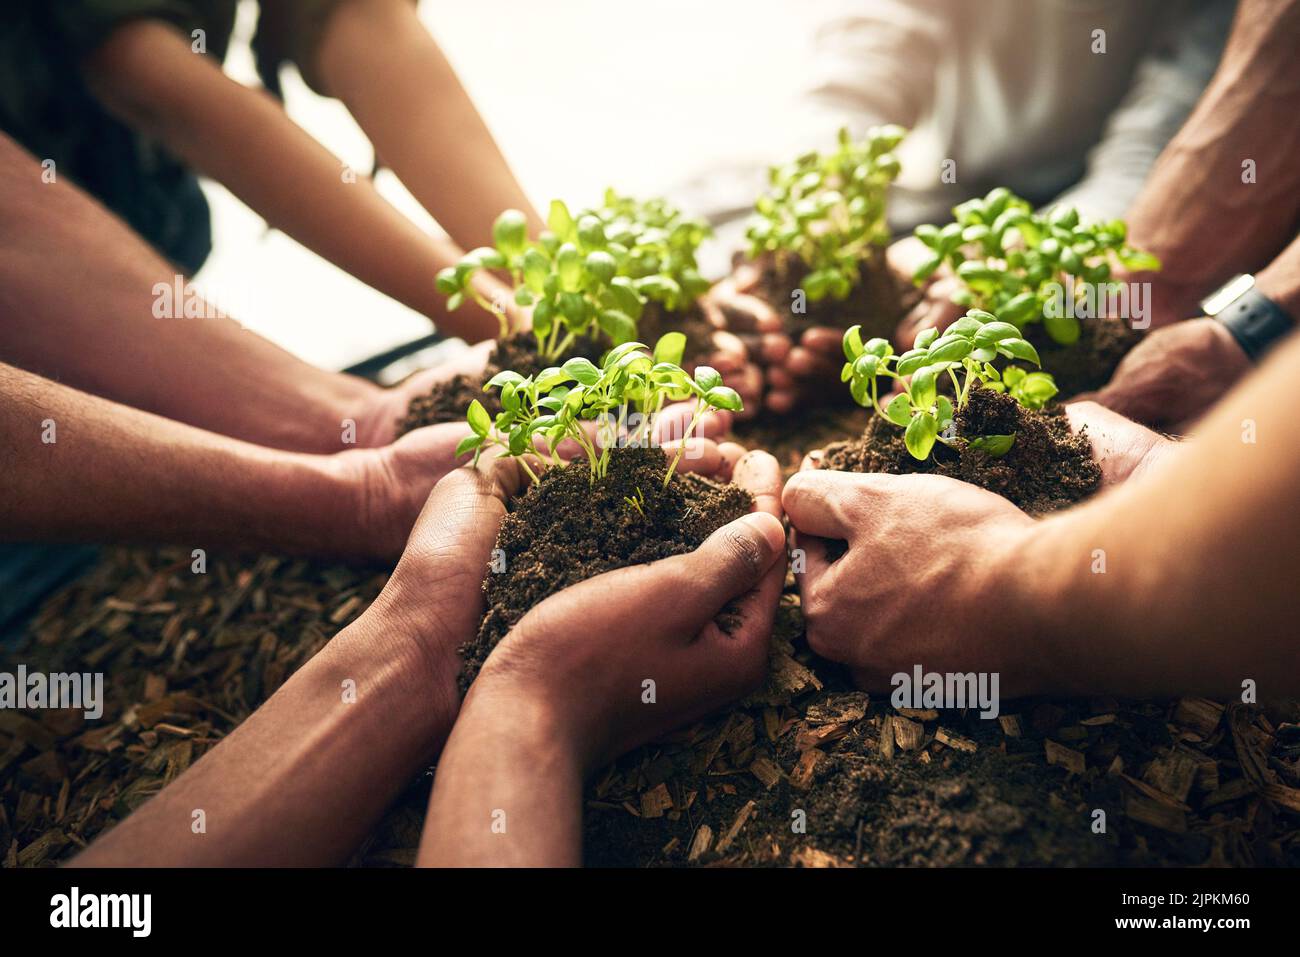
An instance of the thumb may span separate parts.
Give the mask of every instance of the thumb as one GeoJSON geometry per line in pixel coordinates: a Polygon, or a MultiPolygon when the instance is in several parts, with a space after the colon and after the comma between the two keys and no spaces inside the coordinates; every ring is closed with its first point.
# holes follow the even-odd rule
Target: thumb
{"type": "Polygon", "coordinates": [[[781,521],[768,512],[753,512],[718,529],[695,551],[678,559],[680,570],[676,573],[686,578],[685,586],[694,594],[691,602],[669,601],[670,615],[681,615],[680,629],[692,636],[709,621],[728,601],[752,590],[785,552],[786,536],[781,521]]]}

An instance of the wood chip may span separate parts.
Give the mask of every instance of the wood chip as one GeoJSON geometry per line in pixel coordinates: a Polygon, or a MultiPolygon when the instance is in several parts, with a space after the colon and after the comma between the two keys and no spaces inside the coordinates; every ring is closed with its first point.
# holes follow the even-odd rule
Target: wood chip
{"type": "Polygon", "coordinates": [[[802,752],[791,774],[790,782],[793,787],[799,790],[805,790],[810,787],[815,777],[817,768],[824,756],[823,752],[815,748],[802,752]]]}
{"type": "Polygon", "coordinates": [[[751,764],[749,769],[767,789],[771,789],[777,783],[782,780],[784,776],[780,768],[768,758],[759,756],[751,764]]]}
{"type": "Polygon", "coordinates": [[[895,752],[895,738],[893,728],[893,716],[886,715],[881,719],[878,747],[883,757],[887,759],[892,759],[895,752]]]}
{"type": "Polygon", "coordinates": [[[1017,715],[999,715],[999,722],[1004,733],[1007,737],[1016,738],[1020,738],[1023,732],[1021,718],[1017,715]]]}
{"type": "Polygon", "coordinates": [[[1129,793],[1125,799],[1125,813],[1133,820],[1173,833],[1185,833],[1187,829],[1185,812],[1160,801],[1156,801],[1139,794],[1129,793]]]}
{"type": "Polygon", "coordinates": [[[1217,729],[1224,712],[1224,706],[1208,699],[1197,697],[1185,697],[1178,702],[1172,716],[1173,721],[1196,732],[1203,738],[1207,738],[1217,729]]]}
{"type": "Polygon", "coordinates": [[[756,802],[750,799],[739,811],[732,823],[722,835],[719,840],[716,848],[719,853],[723,853],[729,848],[756,808],[756,802]]]}
{"type": "Polygon", "coordinates": [[[665,811],[673,807],[673,800],[666,783],[660,783],[657,787],[642,793],[640,815],[645,818],[657,818],[662,817],[665,811]]]}
{"type": "Polygon", "coordinates": [[[710,826],[706,824],[701,824],[696,831],[689,850],[687,858],[688,862],[694,862],[710,850],[713,839],[713,832],[710,826]]]}
{"type": "Polygon", "coordinates": [[[838,868],[850,866],[831,854],[816,848],[804,846],[791,853],[790,862],[794,867],[811,868],[838,868]]]}
{"type": "Polygon", "coordinates": [[[979,748],[975,741],[940,727],[935,731],[935,740],[955,749],[974,754],[979,748]]]}
{"type": "Polygon", "coordinates": [[[913,751],[919,748],[924,738],[924,727],[921,723],[913,721],[899,715],[894,715],[891,722],[894,734],[895,743],[902,751],[913,751]]]}
{"type": "Polygon", "coordinates": [[[1156,789],[1175,798],[1180,802],[1186,802],[1196,777],[1197,763],[1193,757],[1179,748],[1175,748],[1166,755],[1151,762],[1141,778],[1156,789]]]}
{"type": "Polygon", "coordinates": [[[1044,742],[1046,758],[1049,764],[1064,767],[1072,773],[1083,773],[1086,768],[1086,759],[1082,753],[1046,738],[1044,742]]]}

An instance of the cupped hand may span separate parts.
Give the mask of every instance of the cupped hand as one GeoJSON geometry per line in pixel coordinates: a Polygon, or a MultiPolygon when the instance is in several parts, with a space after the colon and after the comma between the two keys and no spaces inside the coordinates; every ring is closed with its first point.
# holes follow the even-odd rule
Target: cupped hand
{"type": "Polygon", "coordinates": [[[1072,430],[1085,436],[1091,444],[1092,458],[1101,466],[1103,487],[1122,483],[1146,473],[1177,447],[1177,443],[1135,422],[1092,401],[1075,401],[1065,406],[1064,410],[1072,430]]]}
{"type": "Polygon", "coordinates": [[[715,284],[700,301],[701,308],[715,330],[713,338],[714,352],[704,361],[722,373],[728,384],[739,392],[746,405],[739,418],[750,418],[757,413],[764,401],[765,369],[776,366],[785,361],[792,348],[792,342],[779,315],[771,303],[754,294],[761,272],[756,264],[747,262],[736,267],[732,274],[715,284]]]}
{"type": "Polygon", "coordinates": [[[1008,607],[1016,577],[1036,570],[1019,568],[1016,559],[1033,534],[1036,522],[1001,496],[966,483],[935,475],[862,474],[807,469],[786,483],[781,502],[795,531],[795,560],[803,559],[803,571],[797,573],[808,642],[817,654],[848,666],[859,685],[869,690],[888,690],[891,676],[920,664],[925,672],[1000,672],[1003,693],[1029,693],[1045,685],[1033,630],[1014,628],[1016,608],[1008,607]],[[832,561],[828,548],[831,542],[847,542],[848,550],[832,561]]]}
{"type": "Polygon", "coordinates": [[[692,553],[603,574],[558,593],[533,608],[489,656],[469,695],[494,702],[496,708],[543,709],[586,769],[736,699],[761,681],[767,658],[767,647],[784,576],[785,537],[779,518],[780,468],[767,452],[750,452],[735,462],[732,480],[751,490],[757,510],[721,528],[692,553]],[[715,619],[726,608],[729,612],[725,629],[715,619]]]}
{"type": "Polygon", "coordinates": [[[1208,409],[1251,368],[1251,363],[1233,336],[1222,323],[1210,318],[1198,318],[1175,323],[1150,332],[1120,363],[1108,384],[1097,392],[1080,398],[1091,399],[1122,415],[1153,426],[1178,430],[1188,425],[1208,409]]]}
{"type": "Polygon", "coordinates": [[[437,365],[414,374],[391,388],[382,389],[376,388],[369,403],[357,413],[357,445],[363,448],[374,448],[388,445],[396,440],[398,424],[405,416],[411,401],[430,392],[435,386],[449,381],[457,375],[481,377],[496,344],[494,340],[487,340],[463,350],[437,365]]]}

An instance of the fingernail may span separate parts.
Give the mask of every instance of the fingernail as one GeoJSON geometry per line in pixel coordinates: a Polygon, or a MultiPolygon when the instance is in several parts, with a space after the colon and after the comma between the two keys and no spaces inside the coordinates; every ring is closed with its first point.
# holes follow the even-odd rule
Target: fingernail
{"type": "Polygon", "coordinates": [[[770,549],[775,552],[784,549],[785,541],[785,532],[781,522],[777,518],[766,512],[754,512],[746,515],[740,520],[747,524],[764,537],[770,549]]]}

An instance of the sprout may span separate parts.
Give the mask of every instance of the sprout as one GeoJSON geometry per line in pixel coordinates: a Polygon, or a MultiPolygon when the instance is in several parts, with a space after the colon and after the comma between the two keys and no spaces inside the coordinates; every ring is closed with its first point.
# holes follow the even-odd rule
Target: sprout
{"type": "Polygon", "coordinates": [[[668,311],[683,311],[708,287],[698,270],[694,254],[709,229],[704,223],[683,218],[679,210],[659,198],[642,203],[608,190],[601,208],[582,212],[575,218],[561,200],[551,201],[546,230],[535,243],[527,240],[525,216],[514,209],[501,213],[493,227],[494,246],[472,250],[457,265],[442,270],[437,276],[437,288],[449,297],[448,307],[454,311],[468,296],[499,317],[502,337],[509,332],[504,312],[475,289],[472,279],[480,269],[501,269],[510,275],[517,305],[533,308],[532,325],[540,356],[552,361],[565,354],[579,336],[605,336],[614,346],[634,341],[646,301],[660,301],[668,311]]]}
{"type": "Polygon", "coordinates": [[[914,233],[932,252],[912,276],[920,284],[946,262],[965,286],[951,297],[958,304],[990,311],[1019,328],[1040,321],[1051,340],[1067,347],[1078,340],[1081,330],[1077,317],[1047,308],[1048,302],[1066,281],[1108,287],[1116,264],[1131,272],[1158,270],[1161,264],[1157,258],[1126,245],[1127,225],[1121,220],[1082,225],[1077,209],[1059,206],[1046,213],[1035,213],[1028,202],[1001,187],[954,207],[955,221],[941,228],[929,224],[918,227],[914,233]]]}
{"type": "MultiPolygon", "coordinates": [[[[942,335],[933,327],[919,333],[911,350],[897,355],[888,341],[878,337],[862,343],[860,325],[849,328],[842,339],[846,359],[841,376],[858,404],[871,407],[884,419],[905,430],[903,439],[910,454],[919,461],[927,459],[937,441],[952,445],[949,433],[957,413],[967,405],[973,384],[978,382],[1006,388],[1002,377],[992,363],[998,356],[1040,364],[1037,352],[1016,326],[975,308],[952,324],[942,335]],[[903,384],[905,390],[895,395],[883,408],[879,402],[881,377],[903,384]],[[955,400],[938,393],[938,378],[946,374],[954,386],[955,400]]],[[[1051,376],[1043,372],[1027,373],[1015,368],[1013,396],[1030,408],[1039,408],[1057,392],[1051,376]],[[1025,398],[1041,403],[1033,406],[1025,398]]],[[[1015,434],[971,438],[969,445],[997,458],[1010,450],[1015,434]]]]}
{"type": "Polygon", "coordinates": [[[747,231],[752,259],[771,252],[780,260],[798,258],[808,270],[801,284],[808,301],[816,302],[828,297],[842,302],[860,280],[860,262],[871,248],[887,245],[890,237],[885,217],[887,188],[899,173],[899,163],[893,151],[907,133],[899,126],[871,127],[864,142],[852,142],[847,129],[840,129],[836,150],[827,153],[809,152],[787,165],[770,168],[770,189],[756,201],[756,213],[747,231]]]}
{"type": "Polygon", "coordinates": [[[586,455],[593,484],[606,476],[613,442],[598,450],[584,428],[583,422],[612,419],[630,431],[629,444],[648,444],[654,420],[666,403],[697,398],[697,407],[663,480],[666,488],[680,460],[687,442],[705,413],[713,409],[742,410],[740,395],[722,383],[721,375],[710,367],[698,367],[693,378],[680,367],[686,337],[679,333],[670,333],[661,338],[651,354],[641,342],[624,343],[610,350],[599,367],[584,358],[571,358],[561,366],[548,368],[529,378],[512,371],[499,372],[483,387],[499,389],[502,411],[493,419],[478,400],[472,402],[466,417],[472,433],[457,446],[457,456],[473,451],[476,460],[485,448],[499,446],[506,455],[517,457],[534,482],[539,479],[524,457],[542,447],[551,464],[561,464],[555,450],[565,438],[574,440],[586,455]]]}

